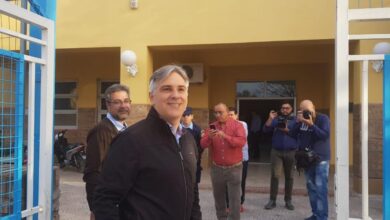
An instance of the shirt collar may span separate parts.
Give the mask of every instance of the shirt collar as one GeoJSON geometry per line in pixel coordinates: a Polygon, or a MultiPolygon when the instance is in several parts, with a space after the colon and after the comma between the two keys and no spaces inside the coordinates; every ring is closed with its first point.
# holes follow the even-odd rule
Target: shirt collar
{"type": "Polygon", "coordinates": [[[183,128],[187,128],[193,130],[193,124],[191,121],[190,125],[186,126],[185,127],[184,123],[181,123],[181,125],[183,128]]]}
{"type": "Polygon", "coordinates": [[[177,143],[179,143],[179,140],[184,133],[183,127],[180,123],[176,130],[171,124],[167,122],[167,123],[170,128],[173,135],[175,136],[177,143]]]}
{"type": "Polygon", "coordinates": [[[124,130],[127,126],[125,122],[123,123],[117,120],[109,113],[107,113],[107,118],[111,121],[118,131],[120,131],[124,130]]]}

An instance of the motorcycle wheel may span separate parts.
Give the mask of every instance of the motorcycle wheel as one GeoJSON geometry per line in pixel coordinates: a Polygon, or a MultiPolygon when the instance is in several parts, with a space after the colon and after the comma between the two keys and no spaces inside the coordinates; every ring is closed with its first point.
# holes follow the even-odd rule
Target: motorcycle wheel
{"type": "Polygon", "coordinates": [[[75,158],[75,165],[78,171],[80,172],[84,172],[84,170],[86,162],[84,158],[79,154],[76,154],[74,160],[75,158]]]}

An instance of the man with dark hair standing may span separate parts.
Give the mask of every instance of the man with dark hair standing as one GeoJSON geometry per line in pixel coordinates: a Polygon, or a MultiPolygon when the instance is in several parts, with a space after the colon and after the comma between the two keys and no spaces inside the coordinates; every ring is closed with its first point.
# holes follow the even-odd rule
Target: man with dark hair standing
{"type": "Polygon", "coordinates": [[[280,116],[276,111],[272,110],[270,111],[268,120],[266,122],[263,128],[263,132],[273,132],[272,140],[271,161],[271,180],[270,199],[268,203],[265,207],[265,209],[272,209],[276,207],[276,200],[278,192],[279,179],[283,169],[285,178],[285,207],[290,210],[294,210],[294,207],[292,203],[292,193],[294,176],[295,154],[297,147],[297,143],[295,138],[289,135],[289,130],[295,126],[296,118],[292,116],[293,108],[289,102],[285,102],[281,104],[280,116]]]}
{"type": "MultiPolygon", "coordinates": [[[[202,169],[201,164],[201,159],[203,151],[203,147],[202,149],[200,145],[201,133],[201,129],[197,124],[193,122],[193,118],[194,118],[191,107],[187,107],[183,114],[181,122],[182,127],[188,130],[193,136],[196,142],[198,153],[197,161],[196,176],[196,184],[195,186],[196,188],[194,197],[195,201],[194,205],[200,204],[199,203],[199,185],[201,178],[201,173],[202,169]]],[[[199,208],[200,211],[200,207],[196,207],[199,208]]]]}
{"type": "Polygon", "coordinates": [[[97,183],[102,167],[102,163],[105,158],[112,140],[118,133],[126,128],[125,120],[129,117],[131,106],[130,107],[131,101],[129,95],[129,89],[126,85],[114,84],[106,89],[104,96],[108,112],[106,118],[102,119],[88,134],[87,139],[87,148],[86,167],[85,167],[83,179],[86,183],[86,191],[88,204],[91,211],[90,219],[94,220],[93,209],[93,193],[97,183]]]}
{"type": "Polygon", "coordinates": [[[201,219],[199,205],[194,203],[194,193],[196,181],[196,162],[197,150],[196,143],[192,135],[180,125],[180,120],[187,105],[189,80],[185,72],[181,67],[174,65],[167,65],[155,71],[150,78],[149,95],[152,106],[147,117],[143,120],[128,128],[114,139],[112,146],[104,164],[98,185],[95,190],[94,205],[94,212],[97,220],[128,220],[132,219],[145,220],[180,220],[201,219]]]}
{"type": "Polygon", "coordinates": [[[212,164],[210,173],[212,184],[216,210],[218,220],[227,220],[229,214],[229,219],[234,220],[240,220],[240,203],[241,189],[242,167],[242,148],[246,141],[246,136],[245,131],[241,123],[229,117],[228,116],[228,108],[224,103],[220,103],[214,106],[214,114],[217,122],[210,124],[210,128],[206,130],[201,139],[201,147],[210,149],[213,163],[212,164]],[[229,203],[230,213],[226,212],[227,207],[226,202],[226,187],[228,190],[229,203]]]}
{"type": "Polygon", "coordinates": [[[330,149],[330,121],[327,115],[316,112],[313,102],[309,100],[305,100],[300,103],[300,111],[297,112],[297,120],[298,122],[293,129],[292,134],[297,136],[297,140],[299,149],[311,149],[318,158],[315,164],[311,164],[309,167],[305,168],[305,175],[310,204],[312,209],[312,215],[304,220],[328,220],[328,187],[329,165],[329,161],[331,156],[330,149]]]}

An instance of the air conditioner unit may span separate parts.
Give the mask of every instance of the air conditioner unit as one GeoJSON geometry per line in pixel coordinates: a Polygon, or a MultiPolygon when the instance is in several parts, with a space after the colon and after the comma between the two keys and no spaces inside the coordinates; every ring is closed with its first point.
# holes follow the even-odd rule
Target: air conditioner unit
{"type": "Polygon", "coordinates": [[[204,79],[203,68],[203,64],[201,63],[182,63],[184,64],[179,64],[186,72],[190,80],[190,83],[203,83],[204,79]]]}

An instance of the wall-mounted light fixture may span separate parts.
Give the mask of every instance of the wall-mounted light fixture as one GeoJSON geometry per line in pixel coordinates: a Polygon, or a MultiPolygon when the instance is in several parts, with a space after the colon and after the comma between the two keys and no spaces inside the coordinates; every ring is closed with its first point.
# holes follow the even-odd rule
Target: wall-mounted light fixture
{"type": "MultiPolygon", "coordinates": [[[[373,51],[374,54],[390,54],[390,43],[386,42],[382,42],[378,43],[374,46],[373,51]]],[[[383,67],[383,61],[375,60],[377,61],[372,61],[372,68],[378,73],[382,71],[383,67]]]]}
{"type": "Polygon", "coordinates": [[[138,0],[130,0],[130,8],[133,9],[137,9],[138,7],[138,0]]]}
{"type": "Polygon", "coordinates": [[[133,51],[129,50],[126,50],[121,53],[121,63],[126,66],[127,70],[127,72],[131,74],[131,76],[135,77],[136,73],[138,72],[136,62],[136,55],[133,51]]]}

